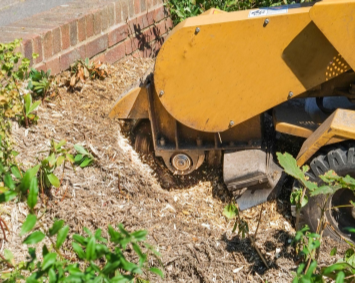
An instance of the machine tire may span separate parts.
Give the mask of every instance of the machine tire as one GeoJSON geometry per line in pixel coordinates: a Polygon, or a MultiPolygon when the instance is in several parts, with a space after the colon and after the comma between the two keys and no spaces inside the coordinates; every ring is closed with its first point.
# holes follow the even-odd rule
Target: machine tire
{"type": "MultiPolygon", "coordinates": [[[[338,175],[343,176],[350,175],[351,177],[355,177],[355,146],[340,147],[329,149],[326,151],[321,152],[309,162],[310,170],[307,174],[310,180],[318,183],[318,185],[322,184],[322,180],[318,177],[330,170],[334,170],[338,175]]],[[[337,240],[341,239],[340,235],[354,242],[355,242],[355,236],[347,232],[342,228],[349,227],[355,227],[355,220],[351,215],[354,211],[349,208],[339,208],[336,210],[329,210],[325,213],[328,223],[333,227],[331,228],[328,224],[324,232],[324,236],[329,236],[337,240]]],[[[296,227],[297,230],[302,228],[306,224],[310,227],[311,231],[316,231],[318,223],[318,220],[321,216],[321,211],[318,204],[323,203],[325,199],[325,195],[320,195],[308,198],[308,204],[301,210],[298,227],[296,227]]],[[[349,203],[350,197],[354,202],[355,196],[350,190],[339,190],[328,199],[327,206],[332,207],[337,206],[342,204],[349,203]]],[[[301,189],[299,184],[296,180],[294,183],[293,189],[301,189]]]]}

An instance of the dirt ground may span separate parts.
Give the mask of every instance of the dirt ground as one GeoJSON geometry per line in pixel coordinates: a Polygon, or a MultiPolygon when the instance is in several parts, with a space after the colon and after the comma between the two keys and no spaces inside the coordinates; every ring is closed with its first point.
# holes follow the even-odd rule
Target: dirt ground
{"type": "MultiPolygon", "coordinates": [[[[298,263],[290,243],[295,233],[288,203],[290,180],[286,182],[284,190],[278,199],[264,205],[256,243],[270,267],[266,267],[249,241],[231,232],[234,223],[227,221],[222,214],[223,208],[230,200],[229,192],[224,187],[221,172],[204,166],[190,176],[180,177],[174,176],[165,169],[162,161],[151,156],[141,159],[133,149],[129,140],[120,131],[122,123],[117,120],[110,120],[107,116],[118,95],[130,87],[154,63],[153,59],[130,58],[108,67],[110,74],[109,78],[80,84],[73,90],[69,90],[66,84],[69,74],[65,73],[58,77],[60,96],[42,105],[38,112],[40,119],[38,124],[26,130],[22,127],[14,127],[13,134],[17,142],[18,158],[25,167],[32,165],[43,151],[48,152],[50,140],[66,139],[69,147],[79,142],[91,150],[97,159],[95,166],[73,170],[69,167],[66,168],[62,185],[59,190],[53,189],[38,207],[41,212],[46,209],[43,219],[50,226],[54,218],[62,218],[70,227],[70,235],[83,232],[83,226],[92,230],[122,223],[129,230],[145,229],[149,231],[148,241],[159,250],[165,274],[165,280],[154,277],[149,278],[153,282],[290,282],[298,263]]],[[[28,212],[22,203],[1,206],[1,212],[11,231],[8,235],[9,243],[0,238],[0,253],[9,248],[14,254],[17,262],[23,260],[28,248],[20,243],[22,239],[17,235],[28,212]]],[[[243,217],[249,222],[251,235],[255,232],[261,206],[242,212],[243,217]]],[[[329,239],[325,239],[325,244],[321,254],[320,266],[334,262],[339,258],[327,256],[335,243],[329,239]]],[[[70,243],[64,243],[64,254],[72,255],[70,243]]],[[[156,259],[150,258],[150,264],[157,264],[156,259]]],[[[339,247],[339,255],[345,247],[339,247]]]]}

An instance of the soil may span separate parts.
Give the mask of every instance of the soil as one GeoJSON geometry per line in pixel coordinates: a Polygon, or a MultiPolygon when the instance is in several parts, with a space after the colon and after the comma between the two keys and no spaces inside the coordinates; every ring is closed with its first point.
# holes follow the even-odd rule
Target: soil
{"type": "MultiPolygon", "coordinates": [[[[224,207],[230,200],[230,195],[224,186],[220,170],[213,169],[203,165],[198,171],[190,175],[182,177],[172,175],[164,166],[163,161],[151,156],[140,157],[132,148],[130,137],[122,134],[123,122],[116,120],[110,120],[107,116],[119,94],[130,88],[154,63],[153,59],[130,58],[108,67],[110,75],[104,80],[87,81],[79,84],[73,89],[68,88],[69,72],[63,73],[57,77],[60,94],[49,102],[43,102],[38,111],[39,119],[38,124],[26,129],[15,125],[13,132],[20,154],[18,158],[27,168],[37,162],[36,160],[48,152],[50,140],[66,139],[68,148],[79,142],[90,150],[97,160],[94,166],[73,170],[70,166],[66,166],[61,188],[45,193],[37,207],[39,214],[44,213],[43,220],[49,228],[55,218],[63,219],[70,227],[70,237],[76,233],[83,233],[83,226],[93,230],[100,228],[106,230],[108,225],[123,223],[127,230],[147,229],[149,233],[148,241],[159,250],[165,275],[165,280],[153,276],[149,278],[153,282],[290,282],[299,263],[295,255],[291,242],[295,233],[288,201],[292,180],[286,181],[283,191],[278,199],[243,212],[241,216],[249,222],[250,235],[254,234],[261,209],[261,222],[255,242],[270,267],[266,267],[248,238],[244,239],[239,235],[232,233],[233,222],[226,220],[222,213],[224,207]]],[[[0,253],[9,248],[15,255],[15,262],[23,261],[27,252],[27,247],[21,244],[19,233],[22,224],[28,213],[24,204],[11,203],[1,207],[2,216],[8,224],[11,232],[7,234],[8,242],[0,237],[0,253]]],[[[335,262],[345,250],[346,246],[325,238],[319,262],[320,266],[335,262]],[[328,256],[334,245],[338,245],[338,255],[333,257],[328,256]]],[[[69,256],[74,256],[68,240],[64,245],[64,253],[69,256]]],[[[157,260],[150,258],[149,265],[158,264],[157,260]]],[[[55,172],[61,177],[62,170],[55,172]]]]}

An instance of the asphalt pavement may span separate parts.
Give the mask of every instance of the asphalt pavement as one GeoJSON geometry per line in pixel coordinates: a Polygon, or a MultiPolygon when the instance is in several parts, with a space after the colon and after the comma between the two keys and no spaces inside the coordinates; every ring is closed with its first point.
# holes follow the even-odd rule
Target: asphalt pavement
{"type": "MultiPolygon", "coordinates": [[[[55,7],[60,6],[72,1],[73,0],[0,0],[0,26],[5,26],[42,12],[46,11],[55,7]]],[[[23,26],[26,26],[25,21],[23,26]]]]}

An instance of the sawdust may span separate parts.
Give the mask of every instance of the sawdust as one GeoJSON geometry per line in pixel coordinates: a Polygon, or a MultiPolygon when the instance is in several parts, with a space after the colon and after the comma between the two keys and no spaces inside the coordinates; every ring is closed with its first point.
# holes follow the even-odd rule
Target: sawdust
{"type": "MultiPolygon", "coordinates": [[[[27,167],[34,164],[39,157],[48,151],[50,140],[66,139],[70,147],[76,143],[81,143],[91,151],[98,160],[95,166],[82,169],[77,168],[75,173],[69,166],[65,170],[62,188],[49,192],[38,207],[44,213],[43,220],[48,227],[52,224],[54,218],[64,219],[70,227],[70,235],[83,232],[83,226],[93,230],[99,228],[106,229],[109,224],[114,225],[122,222],[128,230],[145,229],[149,231],[148,239],[161,253],[166,277],[163,282],[264,282],[290,282],[297,265],[293,249],[290,245],[294,230],[287,200],[288,196],[287,189],[278,200],[265,204],[256,243],[268,262],[270,269],[266,268],[248,239],[243,239],[231,232],[234,223],[227,220],[222,214],[223,208],[230,198],[223,184],[220,171],[204,166],[189,176],[179,177],[171,175],[164,166],[162,161],[151,156],[145,157],[143,162],[131,146],[129,140],[120,133],[120,121],[107,119],[107,115],[118,96],[134,84],[155,62],[151,59],[130,58],[109,67],[110,75],[108,79],[78,83],[72,92],[65,87],[70,74],[64,73],[58,77],[60,84],[60,96],[54,100],[41,106],[38,112],[40,119],[38,124],[27,130],[21,127],[14,127],[13,134],[17,142],[17,149],[20,153],[18,159],[27,167]]],[[[9,248],[14,254],[16,263],[24,259],[28,248],[21,244],[21,239],[18,235],[22,224],[28,213],[24,204],[10,204],[1,206],[1,212],[11,231],[8,235],[9,243],[0,238],[0,253],[9,248]]],[[[243,217],[249,222],[251,234],[255,231],[261,206],[242,212],[243,217]]],[[[326,240],[326,245],[321,254],[321,265],[336,261],[337,257],[329,258],[329,252],[334,243],[330,240],[326,240]]],[[[73,255],[70,245],[67,241],[64,245],[64,253],[69,256],[73,255]]],[[[163,281],[156,277],[152,277],[151,282],[163,281]]]]}

